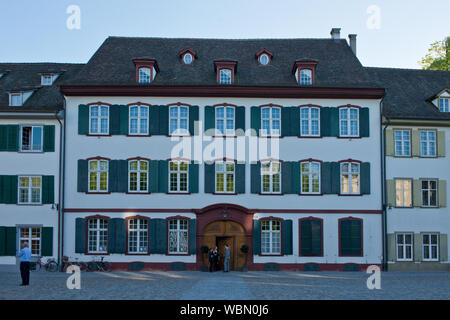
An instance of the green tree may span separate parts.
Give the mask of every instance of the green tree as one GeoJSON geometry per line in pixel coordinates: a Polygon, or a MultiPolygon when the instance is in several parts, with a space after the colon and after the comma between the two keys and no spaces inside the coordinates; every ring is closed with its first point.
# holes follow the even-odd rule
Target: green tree
{"type": "Polygon", "coordinates": [[[428,53],[422,59],[419,63],[422,67],[422,69],[429,70],[441,70],[450,71],[450,37],[446,37],[444,40],[435,42],[431,44],[430,48],[428,49],[428,53]]]}

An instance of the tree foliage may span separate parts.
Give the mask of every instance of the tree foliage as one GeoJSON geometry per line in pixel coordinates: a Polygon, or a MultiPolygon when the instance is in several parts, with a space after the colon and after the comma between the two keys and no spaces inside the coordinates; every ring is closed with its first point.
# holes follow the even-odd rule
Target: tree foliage
{"type": "Polygon", "coordinates": [[[419,63],[422,67],[422,69],[429,70],[441,70],[450,71],[450,37],[448,37],[443,40],[432,43],[429,49],[427,54],[423,57],[419,63]]]}

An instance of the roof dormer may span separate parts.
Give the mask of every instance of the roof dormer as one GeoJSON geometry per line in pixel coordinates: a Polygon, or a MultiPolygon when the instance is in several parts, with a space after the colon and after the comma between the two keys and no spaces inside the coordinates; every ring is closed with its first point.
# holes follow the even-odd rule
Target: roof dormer
{"type": "Polygon", "coordinates": [[[157,65],[157,61],[154,59],[140,58],[136,58],[138,59],[133,59],[136,69],[136,81],[141,84],[146,84],[150,83],[154,80],[156,76],[159,71],[159,69],[157,65]]]}
{"type": "Polygon", "coordinates": [[[272,59],[273,55],[274,54],[270,51],[266,49],[261,49],[263,50],[258,51],[255,55],[260,65],[268,65],[272,59]]]}
{"type": "Polygon", "coordinates": [[[41,85],[44,86],[51,86],[58,77],[59,76],[58,74],[48,73],[42,73],[41,76],[41,85]]]}
{"type": "Polygon", "coordinates": [[[310,85],[314,84],[315,80],[315,70],[318,63],[316,60],[310,59],[301,59],[303,60],[299,60],[295,61],[292,72],[295,76],[296,81],[300,85],[310,85]]]}
{"type": "Polygon", "coordinates": [[[23,106],[28,99],[30,98],[34,91],[32,90],[30,91],[13,91],[9,92],[9,106],[15,107],[18,106],[23,106]]]}
{"type": "Polygon", "coordinates": [[[444,89],[430,99],[433,104],[438,108],[440,112],[450,112],[450,89],[444,89]]]}
{"type": "Polygon", "coordinates": [[[217,83],[222,84],[233,84],[234,82],[235,75],[237,68],[237,62],[235,61],[214,61],[215,69],[215,70],[217,74],[217,83]]]}
{"type": "Polygon", "coordinates": [[[189,65],[193,63],[196,58],[197,60],[197,55],[195,51],[193,49],[189,48],[185,48],[184,50],[180,51],[179,55],[181,59],[181,60],[184,64],[189,65]]]}

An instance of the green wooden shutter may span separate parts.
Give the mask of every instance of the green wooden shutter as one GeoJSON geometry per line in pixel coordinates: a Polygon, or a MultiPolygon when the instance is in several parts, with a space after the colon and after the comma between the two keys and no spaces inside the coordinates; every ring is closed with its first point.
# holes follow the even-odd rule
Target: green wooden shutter
{"type": "Polygon", "coordinates": [[[17,228],[15,227],[6,227],[6,256],[16,256],[17,252],[17,228]]]}
{"type": "Polygon", "coordinates": [[[422,206],[421,189],[421,181],[419,180],[414,180],[412,181],[413,193],[413,207],[420,207],[422,206]]]}
{"type": "Polygon", "coordinates": [[[206,134],[209,135],[214,135],[215,133],[215,108],[211,106],[205,106],[205,112],[204,129],[206,134]]]}
{"type": "Polygon", "coordinates": [[[331,162],[323,162],[321,166],[321,190],[322,194],[331,194],[333,193],[331,175],[331,162]]]}
{"type": "Polygon", "coordinates": [[[320,256],[323,254],[322,251],[322,238],[323,232],[322,227],[322,221],[320,220],[311,220],[311,255],[316,256],[320,256]]]}
{"type": "Polygon", "coordinates": [[[157,218],[158,219],[151,219],[149,223],[150,223],[150,253],[157,254],[167,254],[167,223],[165,219],[161,219],[157,218]]]}
{"type": "Polygon", "coordinates": [[[78,159],[77,188],[77,192],[88,192],[88,160],[84,160],[80,159],[79,161],[78,159]]]}
{"type": "Polygon", "coordinates": [[[42,204],[54,204],[55,202],[54,196],[55,190],[54,186],[55,186],[54,180],[54,176],[42,176],[42,204]]]}
{"type": "Polygon", "coordinates": [[[340,163],[336,162],[331,162],[331,193],[334,194],[340,194],[340,182],[341,184],[340,178],[341,180],[340,173],[340,163]]]}
{"type": "Polygon", "coordinates": [[[395,155],[394,138],[394,130],[390,129],[386,129],[385,132],[385,151],[387,156],[393,156],[395,155]]]}
{"type": "Polygon", "coordinates": [[[5,191],[4,180],[5,180],[4,176],[0,175],[0,203],[5,203],[4,195],[5,191]]]}
{"type": "Polygon", "coordinates": [[[117,135],[121,134],[121,106],[117,105],[111,105],[109,108],[109,134],[112,135],[117,135]]]}
{"type": "Polygon", "coordinates": [[[363,137],[369,137],[370,135],[370,127],[369,112],[369,108],[365,107],[360,109],[360,136],[363,137]]]}
{"type": "Polygon", "coordinates": [[[290,123],[291,113],[291,108],[289,107],[283,107],[285,108],[281,108],[281,135],[284,136],[291,136],[291,127],[290,123]]]}
{"type": "Polygon", "coordinates": [[[437,153],[438,157],[444,157],[446,156],[446,152],[445,145],[446,145],[445,140],[445,131],[438,131],[437,134],[437,153]]]}
{"type": "Polygon", "coordinates": [[[396,192],[395,189],[395,180],[386,180],[386,194],[387,202],[388,206],[395,207],[396,192]]]}
{"type": "Polygon", "coordinates": [[[291,135],[294,136],[300,136],[300,108],[298,107],[291,107],[290,110],[291,110],[290,119],[290,127],[291,135]]]}
{"type": "Polygon", "coordinates": [[[261,253],[261,224],[260,220],[253,220],[253,254],[256,255],[260,255],[261,253]]]}
{"type": "Polygon", "coordinates": [[[191,162],[189,165],[189,192],[192,193],[198,193],[199,191],[199,165],[191,161],[191,162]]]}
{"type": "Polygon", "coordinates": [[[86,219],[84,218],[76,218],[75,223],[75,253],[86,253],[86,247],[87,233],[86,235],[87,229],[86,231],[87,226],[86,219]]]}
{"type": "Polygon", "coordinates": [[[126,225],[126,220],[121,218],[113,218],[109,220],[109,231],[108,238],[109,236],[108,249],[109,253],[115,253],[122,254],[126,252],[126,234],[127,230],[126,225]]]}
{"type": "Polygon", "coordinates": [[[396,256],[396,234],[387,234],[387,260],[390,261],[396,261],[397,257],[396,256]]]}
{"type": "Polygon", "coordinates": [[[362,255],[361,239],[362,235],[361,233],[362,227],[362,222],[359,220],[352,220],[352,231],[351,235],[352,243],[352,251],[353,255],[357,255],[358,256],[362,255]]]}
{"type": "Polygon", "coordinates": [[[6,125],[0,125],[0,151],[7,151],[7,131],[8,133],[7,127],[6,125]]]}
{"type": "Polygon", "coordinates": [[[5,256],[6,254],[6,227],[2,226],[0,226],[0,256],[5,256]]]}
{"type": "Polygon", "coordinates": [[[240,106],[236,107],[236,114],[235,123],[236,135],[242,136],[245,135],[245,128],[246,130],[245,121],[245,107],[243,106],[240,106]],[[242,131],[242,132],[239,131],[243,130],[242,131]]]}
{"type": "Polygon", "coordinates": [[[349,220],[341,220],[340,222],[339,220],[340,226],[340,255],[342,256],[351,255],[351,221],[349,220]]]}
{"type": "Polygon", "coordinates": [[[311,226],[312,220],[303,220],[301,221],[300,222],[300,244],[301,242],[300,251],[300,255],[303,256],[312,256],[312,230],[311,226]]]}
{"type": "Polygon", "coordinates": [[[41,255],[44,256],[53,256],[53,227],[43,227],[42,230],[42,242],[41,255]]]}
{"type": "Polygon", "coordinates": [[[215,163],[207,164],[206,162],[204,166],[205,168],[205,182],[204,180],[205,186],[205,193],[214,193],[215,191],[215,163]]]}
{"type": "Polygon", "coordinates": [[[422,235],[417,233],[415,233],[414,236],[414,243],[413,241],[414,252],[413,256],[415,262],[420,262],[422,259],[422,235]]]}
{"type": "Polygon", "coordinates": [[[299,194],[300,192],[300,178],[301,180],[300,173],[300,163],[298,162],[291,162],[291,190],[292,194],[299,194]]]}
{"type": "Polygon", "coordinates": [[[189,132],[192,137],[195,133],[195,122],[198,122],[199,120],[199,107],[197,106],[190,106],[189,109],[189,132]]]}
{"type": "Polygon", "coordinates": [[[324,107],[320,108],[320,128],[321,136],[324,137],[329,137],[331,136],[331,132],[330,113],[330,107],[324,107]]]}
{"type": "Polygon", "coordinates": [[[149,180],[149,186],[150,190],[148,190],[152,193],[156,193],[159,192],[159,161],[157,160],[151,160],[149,166],[149,172],[148,176],[149,180]]]}
{"type": "Polygon", "coordinates": [[[412,130],[412,137],[411,142],[412,156],[420,157],[420,135],[418,130],[412,130]]]}
{"type": "Polygon", "coordinates": [[[129,133],[129,106],[125,105],[120,105],[119,108],[119,121],[118,125],[119,125],[117,134],[124,135],[128,135],[129,133]]]}
{"type": "Polygon", "coordinates": [[[149,134],[152,135],[159,135],[160,133],[159,123],[160,121],[160,109],[158,105],[151,105],[149,109],[149,123],[150,121],[149,130],[149,134]]]}
{"type": "Polygon", "coordinates": [[[119,174],[118,170],[119,165],[117,160],[111,160],[110,162],[109,160],[108,170],[109,168],[108,175],[108,191],[111,192],[118,192],[118,186],[119,174]]]}
{"type": "Polygon", "coordinates": [[[362,255],[361,238],[361,232],[362,226],[360,220],[347,219],[349,220],[340,220],[340,232],[341,254],[343,256],[358,256],[362,255]]]}
{"type": "Polygon", "coordinates": [[[189,252],[191,255],[195,255],[197,253],[196,242],[196,237],[197,233],[196,228],[196,219],[190,219],[189,224],[189,252]]]}
{"type": "Polygon", "coordinates": [[[164,105],[160,105],[159,108],[159,134],[162,135],[169,135],[169,110],[168,106],[164,105]]]}
{"type": "Polygon", "coordinates": [[[0,176],[0,203],[9,204],[17,204],[18,182],[18,177],[16,176],[8,176],[4,175],[6,176],[0,176]]]}
{"type": "MultiPolygon", "coordinates": [[[[251,129],[255,130],[256,134],[256,136],[259,136],[260,134],[261,120],[261,111],[259,107],[254,106],[252,107],[251,108],[251,129]]],[[[252,133],[252,135],[255,135],[255,133],[252,133]]]]}
{"type": "Polygon", "coordinates": [[[447,187],[446,180],[439,180],[438,185],[438,195],[439,207],[446,207],[447,205],[447,187]]]}
{"type": "Polygon", "coordinates": [[[285,194],[292,194],[292,177],[291,166],[291,162],[285,161],[281,163],[281,175],[282,193],[285,194]]]}
{"type": "Polygon", "coordinates": [[[360,187],[361,194],[370,194],[370,163],[368,162],[364,162],[361,164],[360,187]]]}
{"type": "Polygon", "coordinates": [[[283,220],[282,225],[282,229],[283,237],[282,242],[283,240],[283,246],[282,251],[283,249],[283,255],[292,255],[293,253],[293,235],[292,224],[292,220],[283,220]]]}
{"type": "Polygon", "coordinates": [[[116,218],[113,218],[108,220],[108,253],[116,253],[116,218]]]}
{"type": "Polygon", "coordinates": [[[19,126],[17,125],[7,125],[7,138],[8,136],[7,143],[7,151],[13,152],[17,152],[19,148],[19,126]]]}
{"type": "Polygon", "coordinates": [[[235,188],[235,192],[239,194],[245,194],[245,164],[236,164],[235,167],[235,181],[236,185],[235,188]]]}
{"type": "Polygon", "coordinates": [[[168,191],[168,161],[162,160],[160,160],[159,163],[159,175],[158,179],[159,185],[159,192],[163,193],[167,193],[168,191]]]}
{"type": "Polygon", "coordinates": [[[45,125],[44,128],[43,151],[46,152],[54,152],[55,150],[55,126],[53,125],[45,125]]]}
{"type": "Polygon", "coordinates": [[[330,136],[335,137],[339,137],[339,109],[337,108],[331,108],[329,109],[330,115],[330,136]]]}
{"type": "Polygon", "coordinates": [[[251,193],[256,194],[262,193],[261,192],[261,164],[262,163],[258,162],[255,164],[251,164],[251,193]]]}
{"type": "Polygon", "coordinates": [[[89,134],[89,106],[85,105],[79,105],[78,110],[78,134],[81,135],[85,135],[89,134]]]}
{"type": "Polygon", "coordinates": [[[116,160],[117,166],[117,173],[116,192],[124,193],[128,192],[128,161],[126,160],[116,160]]]}
{"type": "Polygon", "coordinates": [[[448,238],[447,234],[442,234],[441,232],[439,239],[439,260],[443,262],[446,262],[448,259],[448,238]]]}

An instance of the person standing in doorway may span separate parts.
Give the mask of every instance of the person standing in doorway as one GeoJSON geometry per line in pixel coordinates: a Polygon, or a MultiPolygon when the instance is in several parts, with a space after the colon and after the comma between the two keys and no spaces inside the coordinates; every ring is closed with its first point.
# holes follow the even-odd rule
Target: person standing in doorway
{"type": "Polygon", "coordinates": [[[225,249],[224,266],[224,272],[229,272],[229,264],[231,255],[231,251],[227,244],[225,244],[225,249]]]}
{"type": "Polygon", "coordinates": [[[216,246],[213,252],[214,258],[214,271],[220,270],[219,269],[219,256],[218,247],[216,246]]]}
{"type": "Polygon", "coordinates": [[[215,262],[214,255],[212,247],[209,251],[208,255],[209,263],[209,272],[212,272],[214,268],[214,264],[215,262]]]}
{"type": "Polygon", "coordinates": [[[21,274],[22,282],[21,286],[28,286],[29,284],[30,272],[30,268],[31,262],[30,264],[31,256],[31,251],[28,245],[28,242],[24,242],[22,245],[22,248],[17,256],[20,257],[20,270],[21,274]]]}

